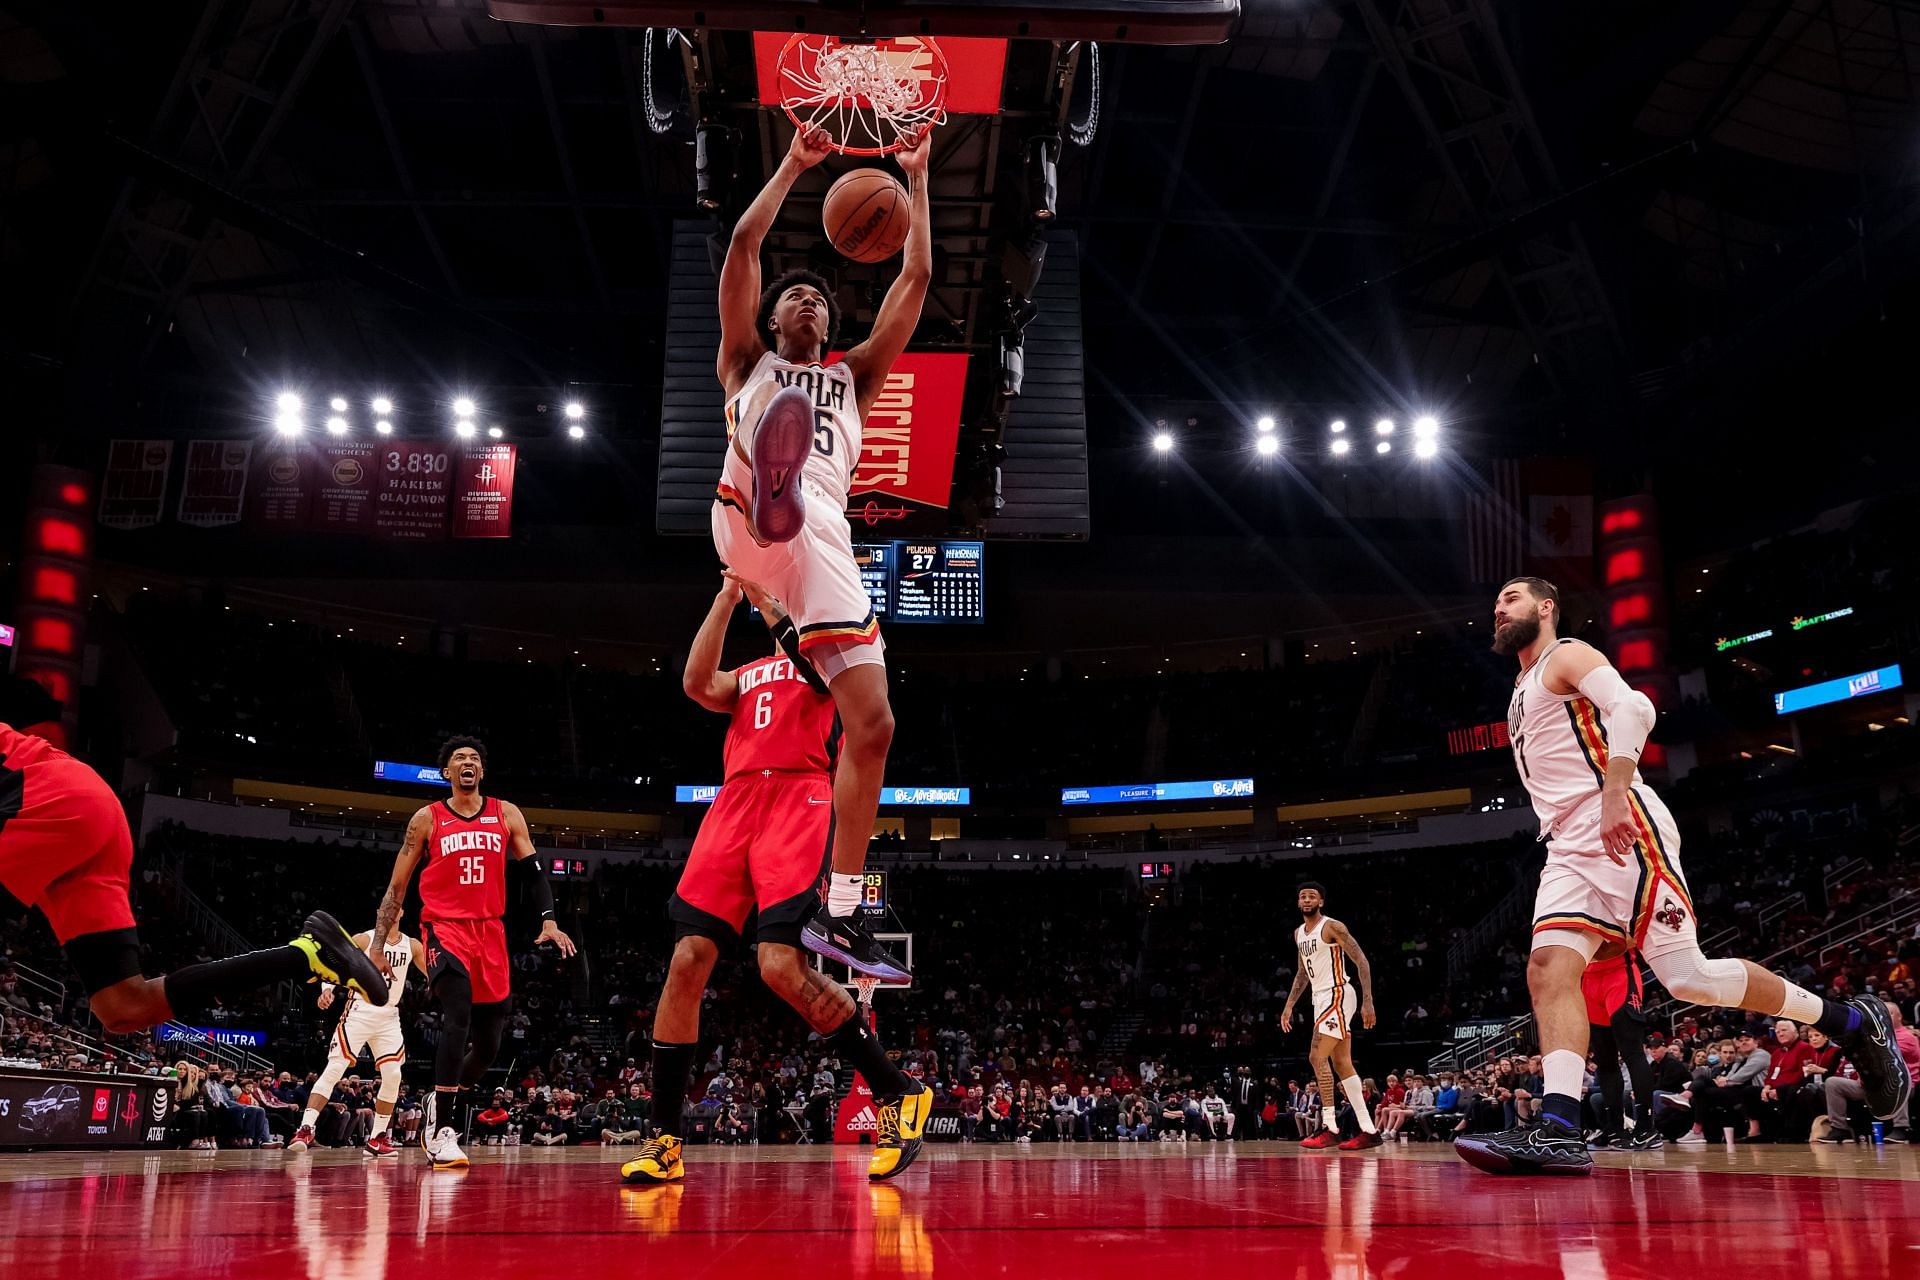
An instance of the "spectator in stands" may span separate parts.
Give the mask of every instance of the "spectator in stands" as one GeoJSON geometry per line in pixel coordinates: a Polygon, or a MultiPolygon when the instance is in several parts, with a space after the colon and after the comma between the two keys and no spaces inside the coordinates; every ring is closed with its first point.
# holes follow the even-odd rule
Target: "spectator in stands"
{"type": "Polygon", "coordinates": [[[213,1117],[206,1073],[196,1065],[181,1059],[175,1066],[175,1075],[179,1083],[176,1101],[182,1134],[191,1150],[211,1150],[215,1148],[213,1117]]]}
{"type": "MultiPolygon", "coordinates": [[[[1374,1116],[1380,1135],[1384,1139],[1391,1139],[1396,1131],[1394,1123],[1397,1115],[1404,1109],[1407,1091],[1398,1074],[1390,1072],[1386,1077],[1386,1086],[1382,1093],[1379,1106],[1374,1116]]],[[[1415,1079],[1410,1073],[1408,1081],[1415,1079]]]]}
{"type": "Polygon", "coordinates": [[[278,1084],[273,1087],[262,1086],[254,1092],[251,1099],[264,1109],[269,1127],[276,1141],[269,1145],[282,1146],[295,1132],[304,1107],[304,1099],[294,1102],[287,1101],[282,1092],[282,1088],[290,1090],[296,1087],[290,1072],[281,1072],[278,1084]]]}
{"type": "Polygon", "coordinates": [[[1788,1018],[1776,1021],[1774,1046],[1758,1100],[1745,1106],[1744,1111],[1749,1121],[1750,1137],[1757,1139],[1771,1126],[1780,1141],[1804,1141],[1814,1115],[1803,1088],[1808,1080],[1807,1067],[1814,1060],[1812,1047],[1800,1026],[1788,1018]]]}
{"type": "Polygon", "coordinates": [[[1302,1139],[1310,1136],[1319,1129],[1321,1109],[1317,1093],[1303,1089],[1296,1080],[1289,1085],[1290,1093],[1289,1110],[1293,1118],[1296,1136],[1302,1139]]]}
{"type": "Polygon", "coordinates": [[[1070,1141],[1077,1122],[1077,1117],[1073,1101],[1064,1084],[1054,1084],[1047,1100],[1049,1116],[1052,1123],[1053,1136],[1056,1141],[1070,1141]]]}
{"type": "Polygon", "coordinates": [[[1744,1031],[1733,1041],[1732,1062],[1703,1087],[1696,1085],[1691,1094],[1695,1123],[1691,1131],[1679,1139],[1681,1145],[1705,1145],[1712,1137],[1717,1138],[1731,1115],[1737,1115],[1741,1106],[1758,1098],[1760,1084],[1770,1064],[1770,1055],[1759,1046],[1757,1037],[1751,1031],[1744,1031]]]}
{"type": "Polygon", "coordinates": [[[514,1120],[506,1089],[495,1089],[489,1106],[473,1115],[473,1134],[476,1142],[485,1145],[503,1145],[514,1120]]]}
{"type": "Polygon", "coordinates": [[[1162,1097],[1158,1107],[1156,1130],[1160,1141],[1187,1141],[1187,1114],[1183,1097],[1178,1090],[1171,1090],[1162,1097]]]}
{"type": "Polygon", "coordinates": [[[1250,1066],[1243,1064],[1237,1067],[1228,1087],[1228,1098],[1233,1113],[1235,1134],[1241,1141],[1258,1136],[1260,1129],[1259,1115],[1262,1102],[1262,1085],[1253,1077],[1250,1066]]]}
{"type": "Polygon", "coordinates": [[[1200,1134],[1210,1140],[1226,1140],[1232,1136],[1234,1125],[1234,1116],[1225,1099],[1221,1097],[1216,1087],[1209,1083],[1200,1102],[1200,1134]]]}
{"type": "Polygon", "coordinates": [[[233,1145],[240,1147],[264,1146],[270,1138],[264,1110],[256,1105],[241,1103],[236,1096],[237,1074],[232,1068],[226,1068],[216,1080],[210,1073],[206,1081],[206,1096],[218,1124],[223,1124],[233,1145]]]}
{"type": "Polygon", "coordinates": [[[1152,1110],[1147,1099],[1138,1093],[1129,1093],[1122,1103],[1117,1137],[1122,1141],[1147,1141],[1152,1135],[1152,1110]]]}
{"type": "Polygon", "coordinates": [[[1468,1112],[1463,1110],[1462,1093],[1452,1072],[1442,1071],[1439,1075],[1439,1082],[1434,1091],[1434,1111],[1425,1118],[1419,1130],[1429,1138],[1439,1137],[1463,1126],[1468,1112]]]}
{"type": "Polygon", "coordinates": [[[392,1124],[399,1143],[404,1146],[416,1137],[422,1117],[422,1103],[418,1096],[413,1093],[408,1085],[402,1084],[400,1093],[396,1100],[392,1124]]]}

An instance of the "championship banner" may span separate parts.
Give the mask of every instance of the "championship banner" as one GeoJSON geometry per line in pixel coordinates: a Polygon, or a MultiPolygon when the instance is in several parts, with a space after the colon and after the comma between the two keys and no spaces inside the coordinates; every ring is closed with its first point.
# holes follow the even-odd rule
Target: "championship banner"
{"type": "Polygon", "coordinates": [[[304,529],[308,521],[311,501],[311,472],[317,464],[305,443],[297,440],[274,440],[255,452],[253,463],[252,492],[248,500],[249,523],[258,529],[269,531],[290,531],[304,529]]]}
{"type": "Polygon", "coordinates": [[[317,447],[311,527],[322,532],[371,533],[374,517],[374,470],[376,447],[372,444],[330,444],[317,447]]]}
{"type": "Polygon", "coordinates": [[[242,518],[252,447],[250,440],[193,440],[188,442],[186,469],[176,516],[179,523],[204,528],[236,524],[242,518]]]}
{"type": "Polygon", "coordinates": [[[511,515],[517,448],[510,444],[494,444],[471,449],[461,455],[453,513],[453,536],[457,538],[508,538],[511,534],[511,515]]]}
{"type": "Polygon", "coordinates": [[[453,460],[449,446],[435,442],[396,442],[382,445],[378,448],[375,527],[381,537],[398,541],[441,541],[446,535],[453,460]]]}
{"type": "Polygon", "coordinates": [[[857,533],[895,528],[912,514],[943,511],[949,504],[969,356],[964,353],[907,353],[898,357],[864,424],[862,451],[850,485],[847,517],[857,533]]]}
{"type": "Polygon", "coordinates": [[[115,439],[110,442],[109,454],[100,492],[97,520],[104,527],[125,530],[149,527],[158,524],[163,513],[167,476],[172,450],[172,441],[115,439]]]}

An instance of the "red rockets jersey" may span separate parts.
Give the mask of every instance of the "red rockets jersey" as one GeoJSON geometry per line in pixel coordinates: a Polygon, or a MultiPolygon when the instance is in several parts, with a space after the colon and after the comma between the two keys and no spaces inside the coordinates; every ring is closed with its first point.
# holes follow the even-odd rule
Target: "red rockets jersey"
{"type": "Polygon", "coordinates": [[[501,801],[488,797],[473,818],[463,817],[445,801],[436,802],[428,809],[433,823],[425,844],[425,866],[419,878],[423,920],[501,919],[505,911],[505,889],[509,839],[501,801]]]}
{"type": "Polygon", "coordinates": [[[734,673],[740,685],[724,748],[725,778],[764,771],[831,774],[836,764],[842,730],[831,695],[814,691],[787,656],[777,655],[743,666],[734,673]]]}
{"type": "Polygon", "coordinates": [[[15,771],[37,764],[64,757],[64,753],[44,737],[0,723],[0,767],[15,771]]]}

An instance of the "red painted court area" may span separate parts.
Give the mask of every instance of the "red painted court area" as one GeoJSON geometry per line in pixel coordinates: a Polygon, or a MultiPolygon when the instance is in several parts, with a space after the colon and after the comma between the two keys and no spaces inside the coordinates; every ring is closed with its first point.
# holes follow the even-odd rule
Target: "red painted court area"
{"type": "Polygon", "coordinates": [[[898,1184],[869,1186],[860,1153],[845,1149],[694,1150],[684,1186],[635,1189],[617,1183],[618,1150],[482,1151],[466,1173],[433,1173],[415,1158],[377,1162],[347,1151],[294,1158],[259,1152],[11,1156],[0,1162],[0,1275],[260,1276],[350,1280],[430,1275],[966,1277],[1369,1276],[1688,1280],[1733,1269],[1743,1280],[1900,1277],[1920,1275],[1920,1156],[1908,1148],[1721,1148],[1620,1158],[1589,1178],[1503,1181],[1466,1169],[1445,1148],[1403,1147],[1369,1155],[1319,1156],[1263,1143],[1239,1148],[933,1149],[898,1184]]]}

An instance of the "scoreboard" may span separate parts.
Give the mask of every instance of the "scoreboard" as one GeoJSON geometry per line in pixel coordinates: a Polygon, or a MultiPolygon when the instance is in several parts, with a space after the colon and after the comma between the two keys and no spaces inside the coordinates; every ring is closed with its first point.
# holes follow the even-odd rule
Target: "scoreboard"
{"type": "Polygon", "coordinates": [[[976,541],[897,542],[854,545],[855,561],[877,618],[906,623],[975,623],[984,622],[984,543],[976,541]]]}

